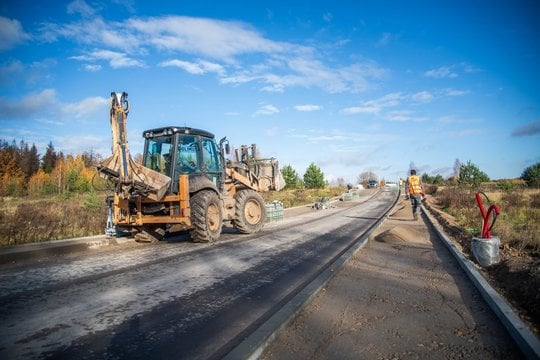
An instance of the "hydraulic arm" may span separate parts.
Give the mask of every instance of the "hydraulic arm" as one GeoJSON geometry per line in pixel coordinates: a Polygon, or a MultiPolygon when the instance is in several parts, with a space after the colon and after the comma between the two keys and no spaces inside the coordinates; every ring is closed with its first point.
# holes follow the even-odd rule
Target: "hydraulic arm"
{"type": "Polygon", "coordinates": [[[134,195],[142,195],[156,201],[161,199],[165,194],[170,183],[171,179],[164,175],[136,163],[130,156],[127,137],[127,116],[129,112],[129,107],[128,94],[124,92],[121,93],[111,92],[110,119],[112,133],[112,156],[102,161],[98,166],[98,171],[101,177],[110,180],[115,186],[115,193],[122,198],[126,199],[134,195]]]}

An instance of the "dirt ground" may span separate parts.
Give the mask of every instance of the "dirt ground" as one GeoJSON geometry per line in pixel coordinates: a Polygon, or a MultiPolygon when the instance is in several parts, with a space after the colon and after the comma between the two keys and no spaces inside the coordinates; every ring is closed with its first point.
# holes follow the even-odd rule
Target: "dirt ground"
{"type": "Polygon", "coordinates": [[[358,252],[286,329],[282,331],[262,355],[262,359],[326,359],[330,358],[349,359],[451,358],[500,359],[520,358],[521,354],[472,284],[468,280],[453,257],[423,220],[413,222],[409,202],[402,200],[389,218],[374,234],[366,246],[358,252]]]}
{"type": "MultiPolygon", "coordinates": [[[[518,251],[505,245],[500,251],[501,263],[479,270],[488,281],[509,303],[536,336],[540,336],[540,257],[522,251],[518,251]]],[[[437,206],[432,200],[427,201],[427,207],[444,229],[445,233],[451,237],[465,256],[474,261],[471,249],[471,235],[458,225],[453,217],[439,210],[437,206]]]]}

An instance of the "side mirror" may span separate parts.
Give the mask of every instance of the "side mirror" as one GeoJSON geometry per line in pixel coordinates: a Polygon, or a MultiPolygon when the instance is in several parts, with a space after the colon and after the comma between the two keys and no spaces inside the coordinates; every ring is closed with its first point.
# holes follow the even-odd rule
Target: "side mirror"
{"type": "Polygon", "coordinates": [[[230,146],[228,140],[224,136],[219,142],[219,147],[221,151],[225,150],[226,155],[229,155],[230,153],[230,146]],[[226,146],[223,146],[224,145],[226,146]]]}

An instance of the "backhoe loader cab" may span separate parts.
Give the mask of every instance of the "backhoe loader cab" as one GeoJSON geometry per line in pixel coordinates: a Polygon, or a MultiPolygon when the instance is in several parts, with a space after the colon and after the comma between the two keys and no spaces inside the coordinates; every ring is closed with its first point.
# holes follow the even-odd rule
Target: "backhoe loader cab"
{"type": "MultiPolygon", "coordinates": [[[[218,192],[222,192],[225,184],[225,173],[223,149],[219,149],[212,133],[202,130],[185,127],[165,127],[142,132],[145,142],[143,160],[143,166],[174,179],[179,179],[180,175],[187,175],[192,179],[202,175],[209,180],[218,192]]],[[[175,194],[179,192],[179,181],[171,181],[169,192],[175,194]]]]}

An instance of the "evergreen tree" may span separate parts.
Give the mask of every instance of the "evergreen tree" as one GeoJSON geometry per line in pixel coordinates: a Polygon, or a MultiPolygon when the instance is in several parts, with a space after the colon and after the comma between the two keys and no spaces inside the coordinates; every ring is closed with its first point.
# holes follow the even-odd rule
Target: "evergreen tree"
{"type": "Polygon", "coordinates": [[[293,169],[291,165],[286,165],[281,169],[281,173],[284,179],[286,184],[285,188],[292,189],[298,188],[301,184],[301,180],[298,175],[296,171],[293,169]]]}
{"type": "Polygon", "coordinates": [[[467,164],[461,165],[459,173],[459,179],[458,181],[460,185],[464,185],[473,187],[478,188],[482,182],[486,182],[490,180],[486,173],[482,172],[478,167],[469,160],[467,164]]]}
{"type": "Polygon", "coordinates": [[[323,188],[327,185],[324,179],[324,174],[319,167],[312,163],[307,169],[303,177],[305,186],[307,188],[323,188]]]}
{"type": "Polygon", "coordinates": [[[25,141],[21,141],[21,144],[19,150],[20,157],[19,158],[19,165],[22,171],[24,172],[26,180],[27,180],[34,174],[38,171],[39,167],[39,156],[37,148],[34,143],[30,148],[28,144],[23,142],[25,141]]]}
{"type": "Polygon", "coordinates": [[[42,169],[46,172],[44,173],[50,174],[54,168],[55,167],[58,156],[56,152],[52,143],[53,142],[50,142],[42,159],[42,169]]]}

